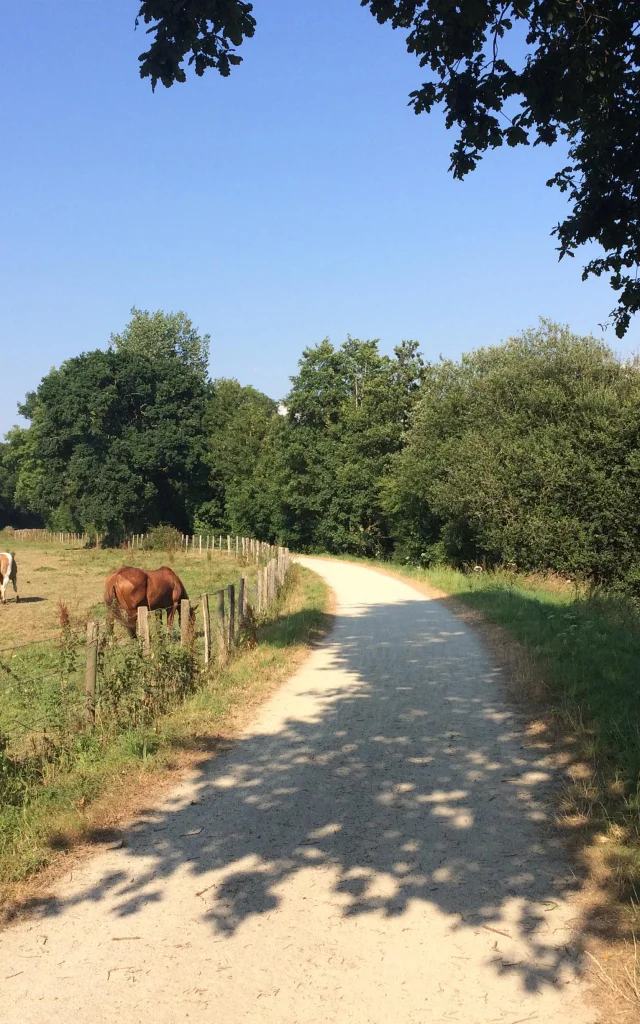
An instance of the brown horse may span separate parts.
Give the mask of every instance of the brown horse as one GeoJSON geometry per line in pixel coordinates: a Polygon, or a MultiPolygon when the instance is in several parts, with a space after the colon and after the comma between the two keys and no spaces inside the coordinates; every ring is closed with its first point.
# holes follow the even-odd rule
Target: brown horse
{"type": "MultiPolygon", "coordinates": [[[[189,597],[180,579],[171,568],[164,566],[156,570],[147,571],[134,567],[125,566],[110,573],[105,582],[104,591],[104,599],[108,615],[112,619],[118,619],[128,630],[131,636],[135,636],[138,607],[148,607],[150,611],[161,609],[167,609],[167,626],[171,630],[176,610],[180,620],[180,601],[189,597]]],[[[195,615],[195,609],[191,609],[192,620],[195,615]]]]}

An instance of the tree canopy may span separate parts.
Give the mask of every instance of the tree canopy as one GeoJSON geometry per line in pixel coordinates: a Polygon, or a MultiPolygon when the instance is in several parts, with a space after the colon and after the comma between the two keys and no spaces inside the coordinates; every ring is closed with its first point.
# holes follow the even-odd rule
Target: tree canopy
{"type": "Polygon", "coordinates": [[[547,321],[500,345],[470,351],[459,360],[424,361],[415,341],[404,341],[389,355],[381,352],[378,341],[350,338],[337,347],[327,339],[304,350],[283,405],[233,379],[209,379],[205,362],[208,345],[184,314],[133,311],[133,318],[107,349],[85,352],[49,372],[20,407],[30,426],[11,430],[0,447],[0,517],[4,525],[45,525],[53,529],[106,533],[113,543],[158,524],[171,524],[183,532],[244,533],[303,551],[322,551],[407,560],[414,564],[515,564],[519,570],[548,571],[640,594],[640,359],[622,359],[601,341],[547,321]]]}
{"type": "Polygon", "coordinates": [[[207,499],[198,507],[194,525],[200,530],[252,532],[246,524],[245,510],[248,500],[246,493],[247,484],[251,479],[262,452],[264,443],[276,415],[277,403],[251,386],[241,386],[237,380],[223,378],[212,381],[204,422],[206,457],[209,474],[207,499]]]}
{"type": "Polygon", "coordinates": [[[304,351],[284,404],[286,413],[274,419],[252,476],[236,499],[235,508],[239,520],[258,535],[279,539],[297,549],[359,552],[362,556],[390,554],[393,544],[378,491],[393,454],[399,450],[411,408],[417,396],[423,365],[415,342],[402,342],[392,357],[380,354],[377,341],[348,340],[337,349],[327,340],[304,351]]]}
{"type": "Polygon", "coordinates": [[[14,474],[14,504],[40,516],[53,529],[97,531],[115,539],[157,523],[170,522],[185,530],[190,526],[195,506],[203,499],[207,473],[203,428],[208,390],[206,371],[201,359],[207,340],[199,338],[183,314],[149,314],[134,310],[132,320],[121,335],[112,337],[111,349],[86,352],[50,372],[19,409],[30,422],[29,428],[11,431],[3,464],[14,474]]]}
{"type": "Polygon", "coordinates": [[[131,312],[132,319],[120,334],[111,333],[109,346],[117,352],[139,353],[153,359],[174,359],[188,367],[205,381],[208,375],[209,346],[210,338],[208,334],[201,337],[184,312],[169,313],[159,310],[152,313],[132,307],[131,312]]]}
{"type": "Polygon", "coordinates": [[[483,561],[491,565],[513,562],[522,570],[547,570],[640,589],[640,526],[636,512],[640,502],[640,367],[636,361],[622,362],[602,341],[573,335],[568,329],[543,321],[539,327],[496,347],[472,351],[459,362],[444,360],[427,367],[411,428],[385,482],[384,506],[393,521],[397,547],[413,560],[483,561]]]}
{"type": "MultiPolygon", "coordinates": [[[[640,112],[640,6],[628,0],[460,0],[456,4],[439,0],[359,0],[378,20],[406,33],[408,51],[415,55],[428,78],[409,96],[416,114],[442,107],[448,128],[458,128],[450,168],[459,179],[475,168],[485,151],[502,146],[552,144],[562,137],[568,146],[568,160],[548,182],[568,194],[570,214],[555,228],[560,256],[572,256],[585,243],[596,242],[601,249],[584,267],[583,277],[608,275],[619,299],[611,315],[618,336],[623,336],[634,313],[640,309],[640,173],[640,134],[637,129],[640,112]]],[[[186,80],[185,61],[199,76],[212,67],[225,77],[242,59],[237,52],[244,39],[253,36],[256,26],[252,4],[238,0],[142,0],[137,19],[146,25],[152,43],[140,57],[140,75],[167,87],[186,80]]]]}

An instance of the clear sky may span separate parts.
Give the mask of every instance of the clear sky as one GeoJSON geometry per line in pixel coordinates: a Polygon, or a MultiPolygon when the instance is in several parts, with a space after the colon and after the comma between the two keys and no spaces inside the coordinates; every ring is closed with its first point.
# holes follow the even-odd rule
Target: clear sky
{"type": "MultiPolygon", "coordinates": [[[[491,344],[536,323],[542,315],[597,334],[615,301],[606,281],[580,282],[580,259],[558,261],[550,230],[563,214],[563,198],[543,184],[562,163],[562,152],[541,148],[493,153],[464,183],[453,181],[446,168],[453,137],[438,114],[416,117],[406,104],[409,91],[421,82],[421,72],[399,33],[378,25],[357,0],[256,0],[257,37],[243,46],[244,63],[225,81],[213,73],[155,93],[139,78],[136,57],[146,46],[143,30],[133,31],[137,0],[31,2],[4,5],[1,116],[4,155],[0,175],[2,393],[0,431],[17,421],[16,404],[52,366],[82,351],[107,345],[110,332],[122,329],[131,307],[186,311],[202,331],[211,333],[211,375],[232,376],[281,398],[303,348],[324,338],[379,337],[385,351],[405,337],[419,340],[428,359],[491,344]]],[[[607,341],[626,352],[640,348],[640,324],[637,320],[620,346],[609,329],[607,341]]]]}

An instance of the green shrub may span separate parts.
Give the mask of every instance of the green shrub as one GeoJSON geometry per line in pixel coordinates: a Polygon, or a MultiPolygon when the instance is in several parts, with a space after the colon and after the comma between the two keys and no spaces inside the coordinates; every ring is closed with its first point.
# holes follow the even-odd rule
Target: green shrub
{"type": "Polygon", "coordinates": [[[151,527],[145,536],[142,545],[144,550],[161,550],[170,555],[181,549],[183,541],[183,536],[175,527],[168,525],[160,525],[155,527],[151,527]]]}
{"type": "Polygon", "coordinates": [[[96,714],[101,726],[109,731],[124,731],[146,725],[169,710],[197,688],[197,672],[192,651],[176,642],[170,634],[158,631],[154,638],[151,653],[145,656],[140,642],[121,644],[111,638],[101,652],[96,714]]]}

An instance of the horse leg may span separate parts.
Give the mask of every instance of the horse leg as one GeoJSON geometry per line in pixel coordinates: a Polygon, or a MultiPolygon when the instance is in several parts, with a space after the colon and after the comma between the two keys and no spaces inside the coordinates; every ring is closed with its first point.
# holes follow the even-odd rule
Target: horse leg
{"type": "Polygon", "coordinates": [[[176,606],[172,604],[167,610],[167,631],[172,633],[174,620],[176,610],[176,606]]]}
{"type": "Polygon", "coordinates": [[[1,591],[1,603],[4,604],[6,603],[6,591],[9,580],[9,576],[2,578],[1,591]]]}

